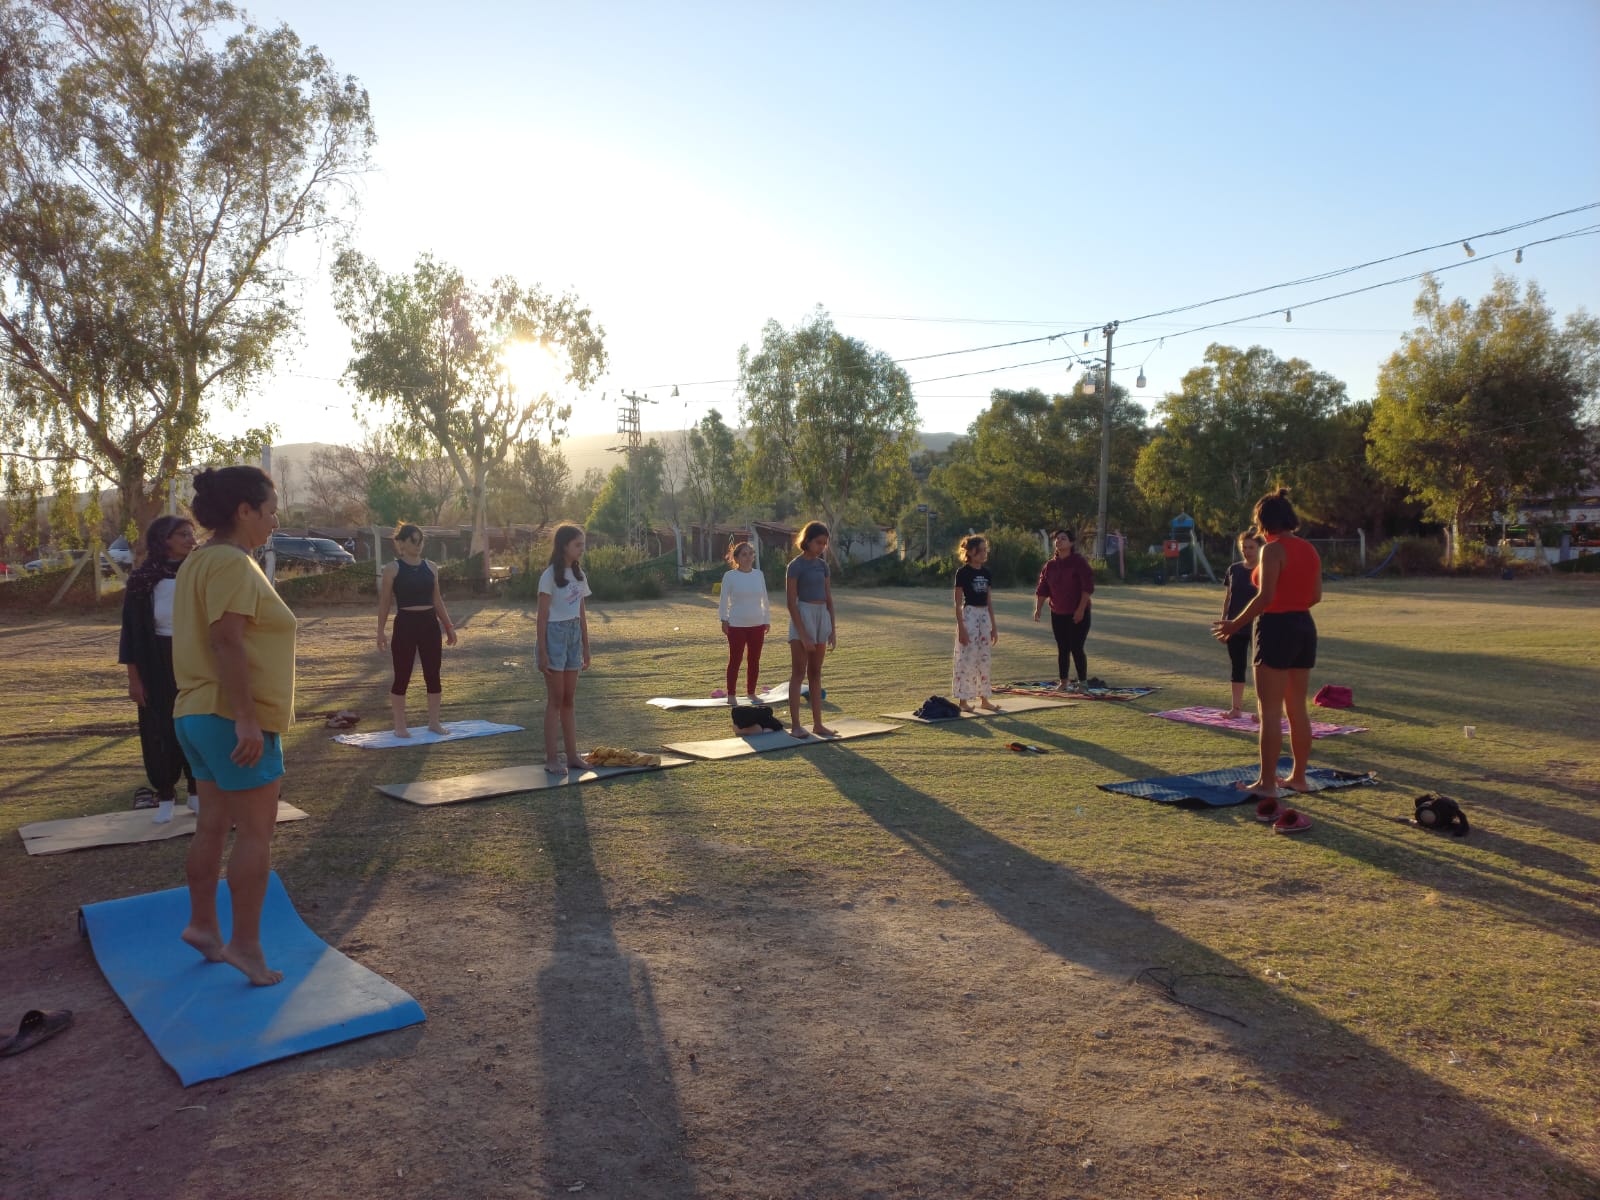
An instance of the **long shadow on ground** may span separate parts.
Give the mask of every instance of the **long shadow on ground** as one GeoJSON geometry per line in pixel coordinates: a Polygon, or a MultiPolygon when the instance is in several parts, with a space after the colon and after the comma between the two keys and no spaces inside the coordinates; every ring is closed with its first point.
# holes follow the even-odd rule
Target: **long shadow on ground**
{"type": "Polygon", "coordinates": [[[603,1187],[603,1194],[659,1197],[666,1200],[697,1195],[671,1069],[646,966],[619,949],[584,810],[585,796],[603,796],[603,788],[591,785],[545,790],[533,811],[538,837],[552,855],[555,934],[552,953],[537,982],[543,1106],[540,1113],[545,1174],[553,1185],[573,1190],[579,1182],[603,1187]]]}
{"type": "MultiPolygon", "coordinates": [[[[1342,1136],[1452,1196],[1465,1178],[1481,1179],[1490,1194],[1565,1197],[1592,1197],[1600,1187],[1600,1178],[1534,1143],[1457,1091],[1416,1070],[1344,1028],[1251,979],[1240,984],[1243,1002],[1260,1015],[1288,1003],[1289,1011],[1243,1029],[1212,1020],[1211,1034],[1245,1056],[1270,1064],[1277,1085],[1329,1119],[1342,1136]]],[[[1238,964],[1189,939],[1086,880],[986,830],[843,746],[839,753],[814,755],[807,761],[873,820],[962,884],[1004,920],[1059,957],[1108,974],[1128,975],[1155,962],[1189,972],[1240,973],[1238,964]]]]}

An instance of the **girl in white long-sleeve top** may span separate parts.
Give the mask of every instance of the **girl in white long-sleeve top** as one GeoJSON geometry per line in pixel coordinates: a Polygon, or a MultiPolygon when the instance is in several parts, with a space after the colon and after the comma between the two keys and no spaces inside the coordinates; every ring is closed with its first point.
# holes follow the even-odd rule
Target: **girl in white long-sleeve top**
{"type": "Polygon", "coordinates": [[[731,548],[726,556],[730,566],[721,583],[719,610],[722,629],[729,642],[729,658],[726,670],[726,691],[729,704],[737,703],[736,685],[741,659],[748,656],[746,696],[752,698],[756,697],[760,658],[765,634],[770,626],[770,604],[766,581],[762,572],[753,569],[755,550],[748,541],[740,541],[731,548]]]}

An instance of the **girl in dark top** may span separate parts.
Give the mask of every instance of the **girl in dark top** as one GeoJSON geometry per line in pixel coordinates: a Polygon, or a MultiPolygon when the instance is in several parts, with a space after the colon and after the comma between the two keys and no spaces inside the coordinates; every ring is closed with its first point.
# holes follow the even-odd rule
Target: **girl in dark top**
{"type": "Polygon", "coordinates": [[[384,567],[381,578],[377,639],[378,651],[391,651],[395,677],[390,694],[394,735],[403,738],[411,736],[406,717],[405,699],[415,660],[420,656],[425,680],[429,730],[438,735],[447,733],[440,719],[442,692],[440,673],[443,639],[453,648],[458,638],[442,599],[436,567],[422,557],[424,537],[420,527],[405,522],[397,527],[393,539],[398,558],[384,567]],[[391,601],[397,607],[392,642],[385,634],[391,601]]]}
{"type": "Polygon", "coordinates": [[[1309,610],[1322,599],[1320,558],[1312,544],[1293,534],[1299,523],[1285,488],[1262,497],[1255,506],[1254,523],[1265,541],[1252,579],[1259,591],[1239,615],[1214,625],[1214,635],[1224,642],[1255,620],[1255,687],[1258,703],[1260,765],[1256,780],[1238,786],[1258,797],[1257,815],[1285,833],[1309,828],[1309,820],[1279,803],[1280,788],[1307,792],[1306,772],[1312,741],[1307,702],[1310,670],[1316,663],[1317,630],[1309,610]],[[1282,746],[1282,721],[1287,709],[1294,769],[1287,779],[1278,778],[1277,768],[1282,746]]]}
{"type": "MultiPolygon", "coordinates": [[[[1226,572],[1222,619],[1226,621],[1238,616],[1255,596],[1258,591],[1251,578],[1258,561],[1261,544],[1254,529],[1241,533],[1238,538],[1238,547],[1243,561],[1230,564],[1226,572]]],[[[1253,632],[1252,626],[1246,626],[1226,640],[1231,666],[1231,707],[1227,714],[1230,719],[1244,715],[1242,707],[1253,632]]],[[[1249,716],[1256,719],[1252,711],[1249,716]]]]}
{"type": "Polygon", "coordinates": [[[972,700],[986,711],[1000,711],[991,699],[991,648],[999,639],[991,602],[992,574],[987,566],[988,544],[982,536],[972,536],[963,540],[958,551],[963,564],[956,573],[953,593],[957,635],[954,656],[952,693],[963,711],[972,711],[972,700]]]}
{"type": "Polygon", "coordinates": [[[827,525],[814,521],[807,523],[797,538],[798,555],[788,564],[786,588],[792,668],[789,689],[790,735],[798,740],[814,735],[825,738],[834,736],[834,732],[823,724],[821,671],[825,654],[837,644],[829,571],[825,557],[831,539],[827,525]],[[801,682],[808,683],[813,722],[809,733],[800,723],[801,682]]]}
{"type": "Polygon", "coordinates": [[[177,693],[172,654],[172,616],[176,572],[197,544],[193,524],[187,517],[165,516],[153,521],[146,533],[144,560],[128,577],[124,599],[118,661],[127,665],[129,697],[138,705],[140,745],[150,787],[136,790],[134,808],[157,808],[153,821],[163,824],[172,820],[179,774],[186,776],[189,808],[198,810],[197,788],[191,768],[177,740],[173,711],[177,693]]]}
{"type": "Polygon", "coordinates": [[[1033,618],[1036,623],[1046,599],[1050,605],[1052,630],[1058,649],[1058,672],[1060,688],[1068,687],[1071,666],[1076,665],[1078,681],[1081,685],[1087,678],[1085,644],[1090,625],[1090,596],[1094,589],[1093,571],[1086,559],[1075,551],[1075,538],[1072,529],[1059,529],[1054,532],[1054,556],[1045,563],[1038,580],[1033,618]]]}

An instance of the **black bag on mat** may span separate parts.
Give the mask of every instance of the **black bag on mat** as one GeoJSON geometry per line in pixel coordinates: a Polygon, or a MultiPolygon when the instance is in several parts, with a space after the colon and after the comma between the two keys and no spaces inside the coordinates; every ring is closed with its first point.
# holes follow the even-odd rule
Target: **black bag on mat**
{"type": "Polygon", "coordinates": [[[961,709],[953,702],[941,696],[932,695],[914,712],[915,716],[924,720],[946,720],[960,718],[961,709]]]}
{"type": "Polygon", "coordinates": [[[756,728],[765,731],[778,731],[783,729],[783,722],[775,716],[770,706],[762,705],[738,705],[731,709],[732,723],[736,731],[743,733],[756,728]]]}

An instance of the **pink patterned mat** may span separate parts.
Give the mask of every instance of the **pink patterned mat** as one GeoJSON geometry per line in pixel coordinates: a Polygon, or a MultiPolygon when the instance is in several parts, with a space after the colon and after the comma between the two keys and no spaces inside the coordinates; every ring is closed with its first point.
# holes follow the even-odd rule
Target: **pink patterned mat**
{"type": "MultiPolygon", "coordinates": [[[[1257,723],[1245,717],[1228,719],[1224,710],[1213,707],[1196,706],[1154,713],[1149,715],[1174,721],[1198,724],[1247,733],[1254,735],[1259,731],[1257,723]]],[[[1345,726],[1314,720],[1312,724],[1312,738],[1320,738],[1366,732],[1366,727],[1345,726]]],[[[1282,724],[1285,735],[1289,733],[1289,724],[1286,717],[1282,724]]]]}

